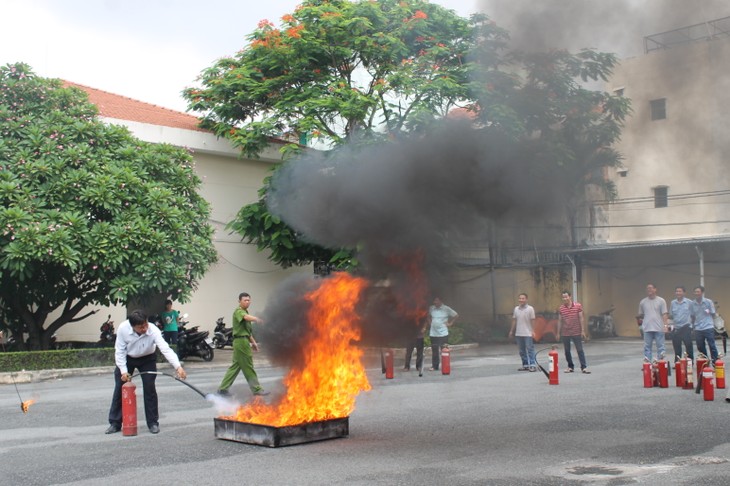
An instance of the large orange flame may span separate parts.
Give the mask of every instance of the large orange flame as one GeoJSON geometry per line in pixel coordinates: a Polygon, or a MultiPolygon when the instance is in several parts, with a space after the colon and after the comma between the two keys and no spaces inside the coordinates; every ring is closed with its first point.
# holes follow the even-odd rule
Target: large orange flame
{"type": "Polygon", "coordinates": [[[405,254],[392,254],[388,259],[389,264],[401,271],[399,272],[408,277],[408,285],[400,292],[407,291],[407,299],[405,295],[399,296],[397,304],[399,313],[405,317],[407,321],[413,323],[417,326],[422,325],[422,319],[426,316],[429,305],[428,298],[428,283],[423,271],[423,263],[426,255],[422,249],[417,249],[405,254]]]}
{"type": "Polygon", "coordinates": [[[346,417],[354,410],[356,395],[371,388],[361,360],[362,350],[352,345],[360,339],[359,318],[354,310],[360,295],[367,284],[366,280],[343,273],[336,273],[323,281],[317,289],[307,294],[306,299],[312,304],[308,313],[308,333],[302,340],[305,358],[303,366],[292,368],[284,379],[287,393],[271,406],[259,399],[238,409],[235,415],[223,419],[275,426],[294,425],[346,417]]]}

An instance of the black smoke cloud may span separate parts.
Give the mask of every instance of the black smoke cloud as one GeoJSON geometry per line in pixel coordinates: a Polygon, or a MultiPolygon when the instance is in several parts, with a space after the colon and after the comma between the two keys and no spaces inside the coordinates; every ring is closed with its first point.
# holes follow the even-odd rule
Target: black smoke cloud
{"type": "MultiPolygon", "coordinates": [[[[362,274],[372,282],[388,281],[388,288],[372,287],[364,297],[360,308],[364,319],[364,341],[373,344],[403,339],[416,329],[416,322],[408,318],[409,310],[425,307],[417,299],[420,286],[425,284],[430,298],[441,293],[447,283],[446,270],[454,267],[453,252],[465,245],[486,241],[488,222],[512,220],[516,224],[534,222],[553,210],[550,203],[561,190],[554,183],[530,173],[535,154],[529,143],[516,144],[495,134],[488,135],[465,122],[449,122],[427,136],[414,136],[399,142],[363,149],[340,149],[333,153],[308,157],[285,164],[274,176],[267,199],[269,210],[298,231],[310,242],[330,248],[358,248],[362,274]],[[417,261],[424,278],[417,278],[405,268],[405,263],[417,261]]],[[[274,322],[270,338],[286,341],[280,344],[289,351],[292,328],[300,325],[306,306],[298,298],[298,292],[306,285],[296,281],[278,292],[275,301],[285,302],[292,297],[294,305],[279,306],[267,320],[274,322]]]]}
{"type": "Polygon", "coordinates": [[[563,0],[479,0],[478,7],[498,24],[510,31],[510,48],[524,51],[541,51],[551,49],[567,49],[573,51],[583,48],[595,48],[601,51],[615,53],[622,58],[640,55],[643,51],[643,37],[728,16],[730,9],[726,0],[563,0]]]}

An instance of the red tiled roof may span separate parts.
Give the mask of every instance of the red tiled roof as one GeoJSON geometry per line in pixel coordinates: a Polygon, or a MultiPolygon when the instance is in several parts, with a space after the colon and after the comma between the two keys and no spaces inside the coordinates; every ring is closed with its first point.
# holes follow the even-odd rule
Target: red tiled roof
{"type": "Polygon", "coordinates": [[[87,93],[91,103],[97,106],[100,116],[104,117],[183,129],[201,131],[207,131],[198,127],[198,118],[192,115],[165,108],[101,90],[63,80],[64,86],[73,86],[87,93]]]}
{"type": "Polygon", "coordinates": [[[447,118],[454,120],[459,119],[474,120],[477,115],[475,107],[458,107],[448,111],[447,118]]]}

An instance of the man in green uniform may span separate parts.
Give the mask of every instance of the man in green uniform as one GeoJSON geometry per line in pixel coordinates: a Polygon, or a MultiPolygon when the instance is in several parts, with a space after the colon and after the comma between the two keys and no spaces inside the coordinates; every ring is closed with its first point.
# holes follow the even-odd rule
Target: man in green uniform
{"type": "Polygon", "coordinates": [[[229,395],[229,389],[237,377],[238,373],[242,371],[254,395],[267,395],[270,393],[263,390],[253,366],[253,351],[258,351],[258,345],[253,335],[252,323],[263,323],[261,319],[249,314],[248,309],[252,300],[249,294],[244,292],[239,295],[239,307],[234,311],[232,320],[233,332],[233,361],[223,378],[218,391],[218,395],[229,395]]]}

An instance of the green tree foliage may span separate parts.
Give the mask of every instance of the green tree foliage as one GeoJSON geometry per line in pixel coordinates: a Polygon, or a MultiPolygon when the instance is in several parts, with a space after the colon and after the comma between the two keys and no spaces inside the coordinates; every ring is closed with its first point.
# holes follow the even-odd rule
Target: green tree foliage
{"type": "Polygon", "coordinates": [[[37,77],[25,63],[0,67],[0,270],[0,320],[16,333],[28,332],[33,349],[46,348],[53,333],[62,326],[89,316],[79,315],[86,305],[123,303],[152,294],[169,293],[181,301],[187,299],[210,264],[216,260],[211,228],[207,223],[209,205],[196,193],[201,182],[192,169],[192,158],[184,149],[138,141],[125,128],[104,124],[96,118],[96,108],[88,102],[86,94],[75,88],[64,88],[60,81],[37,77]]]}
{"type": "MultiPolygon", "coordinates": [[[[323,145],[389,143],[404,134],[421,133],[456,107],[468,108],[475,120],[475,129],[498,132],[512,143],[539,145],[534,172],[551,177],[571,177],[579,194],[586,182],[600,182],[610,193],[613,189],[598,176],[600,167],[620,164],[620,158],[609,146],[617,138],[628,107],[628,101],[581,87],[579,80],[605,79],[617,60],[611,55],[587,50],[574,54],[562,50],[536,54],[509,54],[507,33],[481,14],[466,18],[423,0],[347,1],[305,0],[293,14],[282,17],[281,28],[266,20],[250,35],[248,44],[232,57],[222,58],[200,74],[200,87],[185,90],[190,109],[203,113],[203,125],[230,140],[248,156],[257,156],[273,137],[313,138],[323,145]]],[[[265,210],[266,185],[257,203],[243,207],[230,227],[247,240],[272,251],[271,260],[283,266],[306,263],[328,257],[333,264],[349,265],[351,249],[322,250],[307,244],[292,230],[265,210]]]]}
{"type": "Polygon", "coordinates": [[[570,242],[576,245],[575,230],[577,210],[586,197],[586,187],[592,185],[601,189],[609,200],[617,195],[614,185],[604,174],[605,167],[621,167],[622,157],[612,146],[619,140],[624,121],[631,109],[629,98],[586,88],[585,82],[607,81],[617,61],[615,55],[584,49],[577,53],[560,50],[532,53],[516,53],[505,56],[506,67],[522,74],[498,85],[491,80],[475,86],[476,102],[473,109],[475,120],[486,130],[496,130],[502,132],[515,143],[531,145],[536,156],[531,165],[533,175],[560,189],[570,230],[570,242]]]}
{"type": "MultiPolygon", "coordinates": [[[[222,58],[200,75],[200,88],[189,88],[184,93],[191,110],[203,113],[203,126],[228,139],[248,156],[257,156],[273,137],[308,138],[331,148],[346,143],[376,143],[391,140],[399,134],[424,130],[430,122],[444,117],[452,108],[469,99],[470,72],[475,64],[468,59],[476,47],[476,39],[497,47],[505,41],[505,33],[481,16],[469,21],[442,7],[423,0],[336,1],[306,0],[290,15],[284,15],[280,29],[265,19],[250,36],[248,45],[231,57],[222,58]]],[[[229,227],[262,249],[269,248],[271,260],[284,267],[322,261],[339,268],[355,265],[351,249],[323,249],[303,241],[297,233],[265,209],[266,185],[258,202],[243,207],[229,227]]],[[[286,150],[296,152],[298,145],[292,144],[286,150]]]]}

